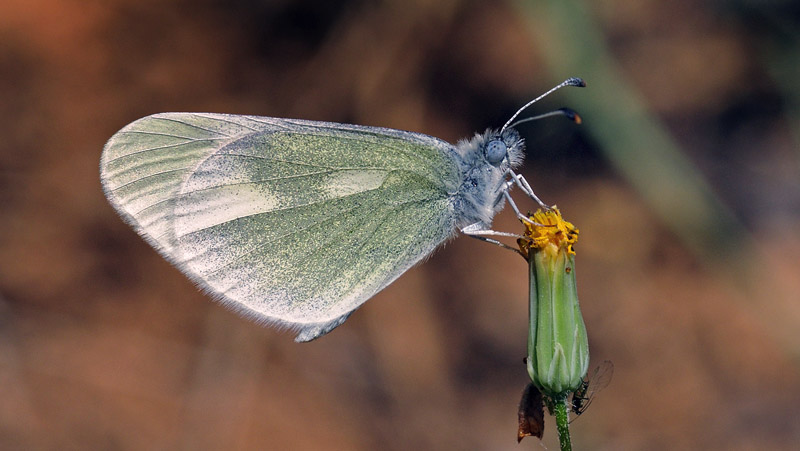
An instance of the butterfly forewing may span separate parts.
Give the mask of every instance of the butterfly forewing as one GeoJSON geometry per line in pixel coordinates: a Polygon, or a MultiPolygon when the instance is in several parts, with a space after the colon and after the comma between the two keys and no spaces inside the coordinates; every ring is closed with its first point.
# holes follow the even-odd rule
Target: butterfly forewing
{"type": "Polygon", "coordinates": [[[172,226],[173,211],[183,183],[198,164],[222,146],[244,134],[277,126],[278,120],[270,124],[260,123],[243,116],[219,115],[204,115],[185,113],[169,113],[145,117],[128,125],[114,135],[106,144],[101,160],[101,180],[107,196],[119,213],[144,237],[167,257],[171,259],[175,244],[172,226]]]}
{"type": "Polygon", "coordinates": [[[313,339],[341,323],[353,310],[452,235],[455,226],[451,196],[460,180],[451,145],[429,136],[387,129],[256,117],[203,114],[166,113],[141,119],[122,130],[108,142],[100,168],[104,187],[115,208],[170,261],[222,301],[258,319],[285,324],[300,329],[299,340],[313,339]]]}

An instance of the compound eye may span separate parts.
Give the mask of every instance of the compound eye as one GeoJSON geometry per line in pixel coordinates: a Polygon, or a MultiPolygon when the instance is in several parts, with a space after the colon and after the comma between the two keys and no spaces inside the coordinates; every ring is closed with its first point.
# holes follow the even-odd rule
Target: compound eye
{"type": "Polygon", "coordinates": [[[499,140],[492,140],[487,143],[485,151],[487,161],[491,164],[495,166],[499,165],[506,157],[507,153],[507,146],[503,141],[499,140]]]}

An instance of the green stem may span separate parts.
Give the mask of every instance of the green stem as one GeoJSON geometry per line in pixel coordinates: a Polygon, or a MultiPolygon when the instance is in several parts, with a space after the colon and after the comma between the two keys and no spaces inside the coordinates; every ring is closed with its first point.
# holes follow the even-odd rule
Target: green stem
{"type": "Polygon", "coordinates": [[[561,451],[572,451],[571,441],[569,431],[569,417],[567,407],[567,400],[565,396],[564,398],[554,402],[554,410],[559,438],[561,451]]]}

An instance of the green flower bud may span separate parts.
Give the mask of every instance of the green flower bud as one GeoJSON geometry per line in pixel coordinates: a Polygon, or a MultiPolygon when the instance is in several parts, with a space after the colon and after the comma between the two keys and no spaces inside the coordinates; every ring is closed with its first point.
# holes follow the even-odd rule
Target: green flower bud
{"type": "Polygon", "coordinates": [[[531,379],[543,394],[554,399],[563,398],[580,387],[587,372],[589,361],[588,336],[579,306],[575,274],[575,254],[573,246],[577,239],[578,231],[571,223],[564,221],[557,207],[544,211],[540,210],[530,217],[531,223],[526,223],[525,239],[519,239],[521,251],[528,257],[530,276],[529,333],[527,367],[531,379]]]}

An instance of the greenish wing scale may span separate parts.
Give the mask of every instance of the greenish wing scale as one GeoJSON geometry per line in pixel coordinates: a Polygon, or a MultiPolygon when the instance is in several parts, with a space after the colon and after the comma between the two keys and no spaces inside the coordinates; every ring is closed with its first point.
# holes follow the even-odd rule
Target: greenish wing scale
{"type": "Polygon", "coordinates": [[[452,196],[460,183],[454,148],[447,143],[425,135],[380,128],[256,117],[167,113],[142,119],[121,130],[107,145],[102,169],[104,185],[112,203],[161,253],[218,299],[249,316],[299,330],[298,341],[314,339],[340,324],[355,309],[452,235],[455,229],[452,196]],[[130,134],[150,132],[144,144],[130,134]]]}

